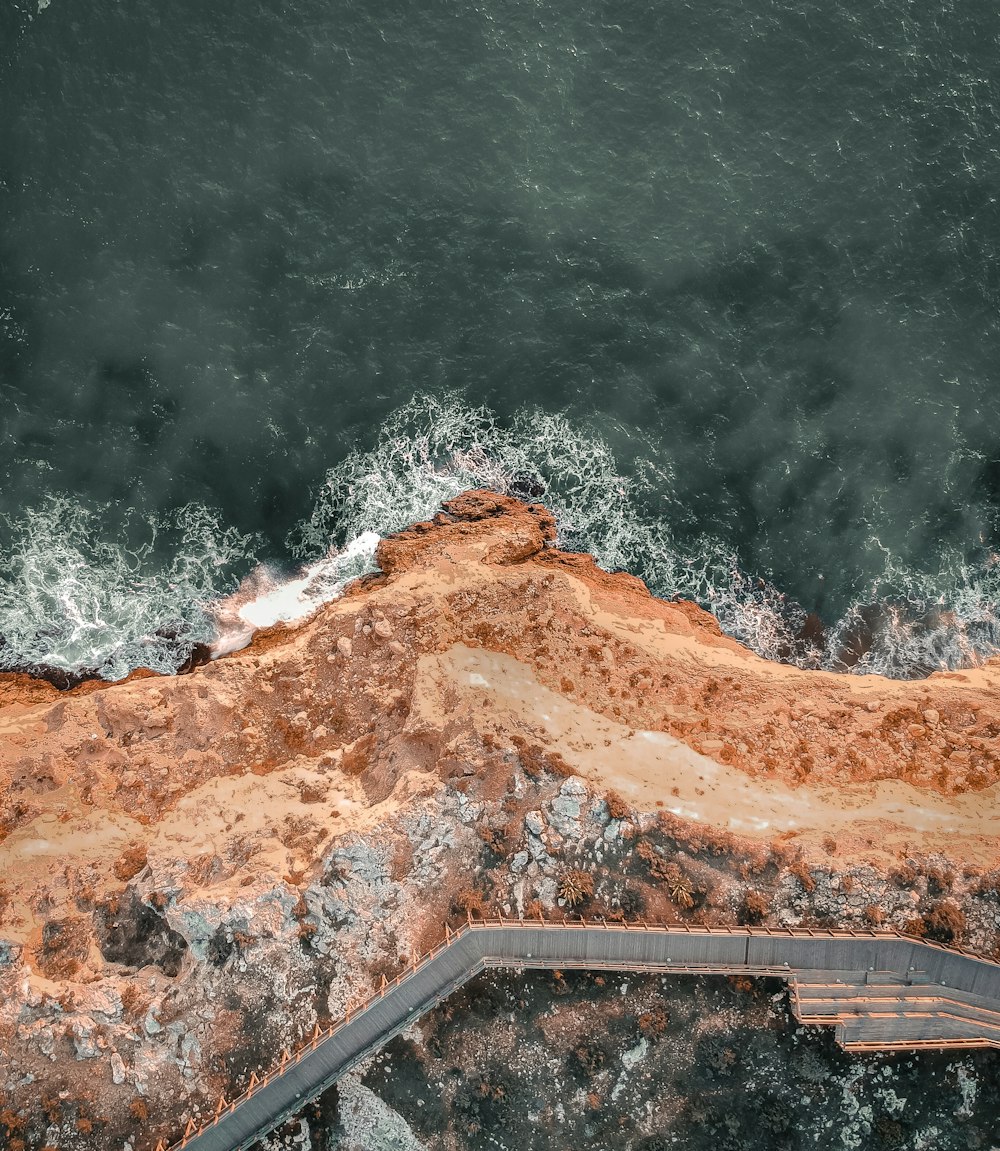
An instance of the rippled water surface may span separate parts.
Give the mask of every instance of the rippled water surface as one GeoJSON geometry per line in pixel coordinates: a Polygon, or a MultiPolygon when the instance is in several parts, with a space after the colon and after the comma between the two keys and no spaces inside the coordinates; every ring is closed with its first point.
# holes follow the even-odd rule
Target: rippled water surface
{"type": "Polygon", "coordinates": [[[385,3],[54,0],[44,9],[16,0],[0,19],[0,501],[0,663],[96,668],[115,676],[142,662],[168,669],[216,631],[209,605],[262,561],[274,579],[367,531],[388,531],[470,481],[544,493],[560,513],[565,540],[645,576],[660,593],[696,596],[764,654],[904,675],[977,659],[996,650],[1000,247],[1000,127],[997,56],[1000,22],[992,5],[809,2],[402,4],[385,3]]]}

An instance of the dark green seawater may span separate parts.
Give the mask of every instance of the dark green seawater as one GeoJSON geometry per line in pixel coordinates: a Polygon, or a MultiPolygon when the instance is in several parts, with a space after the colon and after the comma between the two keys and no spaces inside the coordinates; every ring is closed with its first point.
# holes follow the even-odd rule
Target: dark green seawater
{"type": "Polygon", "coordinates": [[[220,628],[210,606],[262,562],[256,586],[274,587],[298,562],[315,561],[309,595],[321,599],[370,555],[370,537],[342,560],[322,557],[366,531],[389,531],[471,481],[540,494],[558,509],[565,541],[644,576],[660,594],[693,596],[714,609],[726,628],[769,656],[906,676],[974,661],[997,650],[1000,357],[1000,22],[993,4],[744,0],[412,5],[348,0],[51,0],[7,0],[0,21],[0,628],[2,666],[54,665],[120,675],[141,662],[169,671],[220,628]]]}

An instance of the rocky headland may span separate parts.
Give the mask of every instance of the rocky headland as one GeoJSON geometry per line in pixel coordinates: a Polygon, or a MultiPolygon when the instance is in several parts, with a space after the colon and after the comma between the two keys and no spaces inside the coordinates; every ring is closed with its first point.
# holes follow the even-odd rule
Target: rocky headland
{"type": "MultiPolygon", "coordinates": [[[[138,674],[119,684],[88,682],[65,692],[25,675],[0,678],[0,1142],[12,1149],[149,1149],[275,1062],[282,1049],[336,1018],[441,936],[446,921],[492,911],[796,925],[893,926],[996,955],[1000,938],[1000,663],[910,682],[804,671],[763,661],[723,635],[712,617],[693,604],[657,601],[635,577],[602,572],[589,556],[560,551],[547,510],[488,492],[469,492],[378,547],[379,569],[300,626],[258,633],[249,647],[172,678],[138,674]]],[[[334,1115],[314,1108],[289,1138],[301,1145],[476,1147],[490,1132],[459,1107],[420,1138],[373,1089],[372,1073],[343,1085],[334,1115]]],[[[651,1147],[668,1118],[635,1107],[616,1147],[651,1147]]],[[[566,1089],[593,1118],[596,1069],[577,1051],[566,1089]]],[[[538,1105],[542,1128],[574,1111],[564,1096],[538,1105]]],[[[476,1106],[496,1113],[504,1097],[485,1090],[476,1106]]],[[[643,1002],[647,1029],[658,1030],[655,1004],[643,1002]]],[[[856,1120],[862,1137],[877,1129],[874,1115],[856,1120]]],[[[746,1009],[767,1017],[770,998],[746,1009]]]]}

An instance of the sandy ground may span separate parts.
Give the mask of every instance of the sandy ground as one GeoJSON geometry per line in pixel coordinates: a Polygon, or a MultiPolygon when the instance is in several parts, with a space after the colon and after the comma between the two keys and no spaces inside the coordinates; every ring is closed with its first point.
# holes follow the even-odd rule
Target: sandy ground
{"type": "Polygon", "coordinates": [[[922,850],[947,850],[978,862],[990,862],[996,853],[992,844],[1000,841],[1000,784],[979,793],[949,796],[923,791],[906,782],[891,781],[835,787],[790,787],[776,779],[750,778],[740,770],[696,752],[667,733],[619,724],[542,686],[527,665],[509,657],[457,645],[441,656],[423,660],[416,689],[442,700],[449,688],[471,695],[469,719],[496,733],[534,728],[550,748],[557,749],[581,776],[604,789],[614,789],[642,811],[662,807],[683,818],[725,827],[741,835],[769,840],[780,832],[793,832],[800,841],[818,844],[828,835],[869,837],[893,853],[918,844],[922,850]]]}

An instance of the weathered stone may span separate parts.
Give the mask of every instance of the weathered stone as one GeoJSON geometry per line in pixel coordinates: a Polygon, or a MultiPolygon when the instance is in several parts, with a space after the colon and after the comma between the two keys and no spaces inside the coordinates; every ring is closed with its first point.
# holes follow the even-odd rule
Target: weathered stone
{"type": "Polygon", "coordinates": [[[96,1024],[93,1019],[87,1016],[79,1016],[70,1027],[77,1059],[87,1059],[96,1057],[99,1052],[93,1037],[96,1029],[96,1024]]]}
{"type": "Polygon", "coordinates": [[[536,836],[541,836],[545,829],[545,823],[541,812],[537,810],[533,810],[528,812],[525,817],[525,827],[529,834],[536,836]]]}

